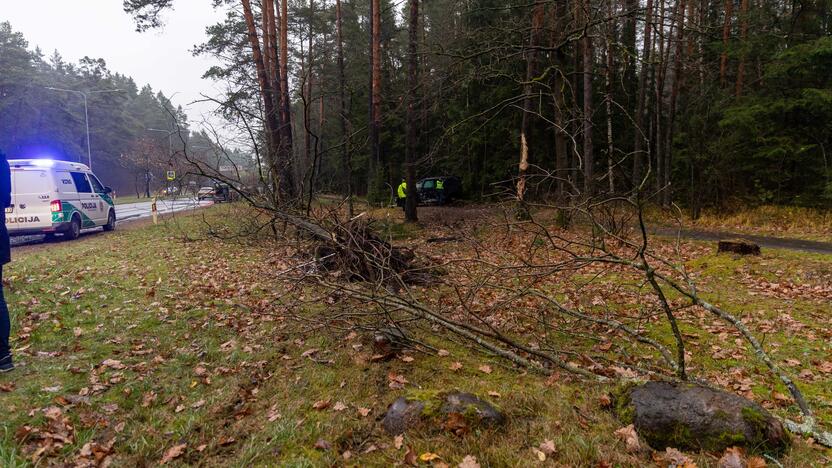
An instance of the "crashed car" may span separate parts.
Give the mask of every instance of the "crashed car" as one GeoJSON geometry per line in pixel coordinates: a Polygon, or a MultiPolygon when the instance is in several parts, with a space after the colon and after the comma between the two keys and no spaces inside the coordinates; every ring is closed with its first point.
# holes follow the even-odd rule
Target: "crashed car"
{"type": "Polygon", "coordinates": [[[449,203],[460,196],[461,192],[461,182],[459,178],[454,176],[439,176],[435,177],[427,177],[422,179],[417,182],[416,186],[420,204],[431,205],[444,205],[449,203]]]}

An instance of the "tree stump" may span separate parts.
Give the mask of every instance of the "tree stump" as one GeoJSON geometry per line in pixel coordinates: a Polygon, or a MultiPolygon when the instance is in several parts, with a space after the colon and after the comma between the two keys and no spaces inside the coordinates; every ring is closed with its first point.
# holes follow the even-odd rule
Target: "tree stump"
{"type": "Polygon", "coordinates": [[[732,239],[728,240],[720,240],[718,243],[718,253],[732,253],[740,255],[761,255],[761,250],[759,245],[742,239],[732,239]]]}

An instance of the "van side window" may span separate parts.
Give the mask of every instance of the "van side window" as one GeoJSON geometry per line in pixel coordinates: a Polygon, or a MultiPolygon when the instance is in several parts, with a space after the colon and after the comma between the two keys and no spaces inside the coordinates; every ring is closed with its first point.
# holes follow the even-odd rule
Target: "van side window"
{"type": "Polygon", "coordinates": [[[81,172],[70,172],[78,193],[92,193],[91,187],[89,182],[85,174],[81,172]]]}
{"type": "Polygon", "coordinates": [[[103,194],[104,192],[104,188],[103,186],[97,178],[97,177],[92,174],[88,174],[89,179],[92,185],[92,188],[95,193],[103,194]]]}

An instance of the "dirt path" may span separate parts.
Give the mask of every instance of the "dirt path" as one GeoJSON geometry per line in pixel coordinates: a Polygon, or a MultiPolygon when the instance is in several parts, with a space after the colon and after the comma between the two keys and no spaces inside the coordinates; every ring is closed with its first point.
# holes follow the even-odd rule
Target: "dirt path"
{"type": "Polygon", "coordinates": [[[710,231],[691,229],[684,229],[680,230],[671,228],[661,227],[649,228],[651,234],[662,236],[674,237],[680,235],[683,239],[687,239],[707,241],[717,241],[723,239],[735,238],[748,240],[757,244],[764,248],[769,248],[793,250],[825,254],[832,254],[832,242],[825,242],[796,239],[765,236],[758,235],[734,233],[721,231],[710,231]]]}

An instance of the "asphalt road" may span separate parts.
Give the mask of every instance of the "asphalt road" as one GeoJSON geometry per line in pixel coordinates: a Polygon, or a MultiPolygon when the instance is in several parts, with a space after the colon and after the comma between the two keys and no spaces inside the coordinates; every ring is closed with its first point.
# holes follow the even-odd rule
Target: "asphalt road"
{"type": "MultiPolygon", "coordinates": [[[[143,202],[115,205],[117,222],[129,221],[152,217],[152,201],[143,202]]],[[[160,215],[197,209],[203,207],[212,205],[214,202],[206,201],[199,202],[194,198],[182,198],[171,200],[157,200],[157,213],[160,215]]],[[[41,235],[34,235],[28,236],[11,237],[11,243],[12,247],[22,246],[45,243],[45,236],[41,235]]],[[[102,232],[101,227],[82,230],[82,236],[102,232]]]]}

